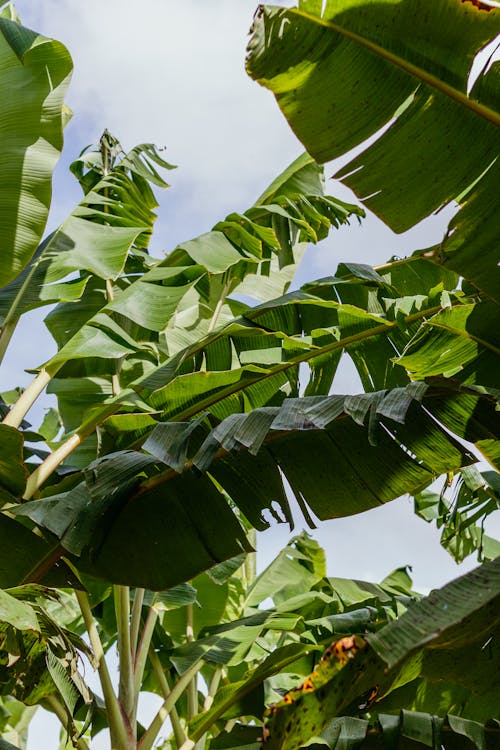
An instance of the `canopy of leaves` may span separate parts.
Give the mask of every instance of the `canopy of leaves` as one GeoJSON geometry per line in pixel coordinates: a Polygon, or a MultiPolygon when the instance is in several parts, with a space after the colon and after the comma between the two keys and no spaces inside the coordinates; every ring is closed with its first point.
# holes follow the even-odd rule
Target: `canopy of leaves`
{"type": "Polygon", "coordinates": [[[125,152],[110,132],[71,165],[84,196],[59,229],[42,241],[50,194],[50,175],[60,149],[65,112],[62,99],[71,64],[63,46],[22,29],[11,8],[0,15],[0,89],[6,102],[2,179],[4,286],[0,293],[0,356],[4,353],[20,317],[30,309],[57,302],[45,320],[59,348],[24,394],[4,394],[0,432],[0,586],[0,682],[3,696],[29,704],[50,703],[67,722],[70,736],[85,728],[84,706],[94,734],[107,722],[133,733],[133,706],[123,723],[127,675],[122,670],[117,722],[104,678],[105,705],[85,687],[77,669],[83,623],[74,611],[52,617],[55,594],[33,583],[76,589],[88,630],[99,631],[105,650],[140,631],[143,605],[152,646],[127,650],[135,690],[149,689],[162,695],[165,703],[150,728],[138,728],[144,750],[155,743],[162,711],[171,714],[177,747],[188,737],[216,748],[250,746],[260,737],[269,749],[321,744],[334,748],[472,744],[483,750],[498,727],[498,676],[498,543],[483,533],[484,521],[498,506],[498,476],[475,467],[478,451],[498,468],[498,221],[498,64],[483,69],[469,88],[473,58],[500,31],[500,13],[477,2],[437,1],[424,14],[416,0],[368,2],[303,0],[296,9],[259,8],[247,59],[250,73],[274,92],[284,113],[312,155],[303,154],[242,214],[232,213],[201,236],[182,243],[160,261],[147,255],[157,205],[152,187],[168,187],[160,171],[172,167],[150,143],[125,152]],[[323,552],[304,535],[294,540],[255,581],[238,567],[252,549],[248,528],[266,529],[272,519],[294,523],[284,482],[289,486],[307,522],[356,514],[412,492],[417,513],[443,527],[443,544],[458,560],[475,551],[489,563],[418,602],[406,570],[396,571],[378,585],[326,577],[323,552]],[[374,135],[373,143],[337,175],[396,231],[403,231],[454,199],[460,207],[441,245],[378,268],[343,262],[334,276],[288,291],[308,241],[316,243],[363,210],[325,194],[321,161],[338,156],[374,135]],[[335,377],[342,354],[352,358],[365,392],[351,397],[337,394],[335,377]],[[23,420],[28,408],[47,383],[59,402],[36,432],[23,420]],[[202,712],[194,678],[200,670],[208,687],[202,712]],[[444,473],[451,498],[430,485],[444,473]]]}

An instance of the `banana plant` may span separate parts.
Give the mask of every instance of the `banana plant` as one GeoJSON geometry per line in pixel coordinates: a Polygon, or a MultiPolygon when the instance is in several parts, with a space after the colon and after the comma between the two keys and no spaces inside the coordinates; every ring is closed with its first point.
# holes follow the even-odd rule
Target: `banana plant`
{"type": "MultiPolygon", "coordinates": [[[[84,151],[71,166],[84,196],[61,227],[44,240],[45,216],[21,205],[45,181],[45,204],[54,152],[51,148],[35,187],[23,189],[9,222],[21,221],[16,237],[27,233],[22,221],[29,213],[30,242],[20,248],[5,241],[8,273],[0,297],[2,354],[26,310],[57,302],[45,320],[59,348],[54,358],[34,365],[35,379],[22,394],[5,394],[0,432],[0,583],[10,597],[32,585],[50,604],[53,589],[72,589],[69,624],[61,612],[52,621],[66,628],[57,641],[87,632],[103,695],[89,698],[74,669],[75,660],[48,646],[48,625],[28,636],[38,649],[48,692],[44,699],[80,748],[87,747],[89,720],[94,733],[108,726],[113,750],[150,749],[170,716],[176,747],[231,742],[255,736],[253,728],[230,725],[241,716],[257,721],[265,707],[266,680],[276,677],[278,692],[298,685],[283,675],[289,665],[305,659],[297,674],[310,673],[326,635],[339,632],[346,638],[317,666],[329,696],[344,692],[331,682],[331,654],[360,665],[362,694],[351,691],[357,714],[372,703],[375,677],[382,684],[389,715],[393,691],[415,678],[429,679],[411,666],[424,658],[422,642],[409,643],[402,629],[401,682],[367,634],[400,613],[411,597],[404,575],[378,589],[354,584],[375,601],[375,609],[347,618],[339,604],[354,586],[326,583],[318,556],[303,539],[283,555],[305,561],[298,602],[265,613],[257,606],[270,593],[269,584],[252,583],[253,529],[266,529],[270,518],[295,524],[284,485],[286,479],[307,522],[358,513],[412,492],[419,513],[446,526],[445,544],[458,557],[476,550],[484,560],[495,556],[495,542],[482,533],[482,522],[499,504],[494,479],[477,477],[477,450],[499,467],[496,373],[498,347],[493,271],[472,269],[463,233],[474,237],[493,201],[485,186],[494,174],[492,73],[481,75],[482,94],[450,96],[449,70],[436,67],[422,79],[441,93],[485,123],[466,185],[457,159],[445,180],[431,178],[439,162],[419,153],[415,161],[427,176],[422,200],[409,193],[410,208],[394,209],[399,197],[388,191],[381,216],[401,230],[453,196],[463,205],[442,246],[377,268],[342,263],[334,276],[288,291],[307,242],[317,242],[363,210],[324,194],[323,170],[309,154],[301,155],[243,214],[231,214],[203,236],[185,241],[159,261],[147,253],[157,205],[152,186],[166,187],[161,170],[172,167],[150,143],[127,151],[106,131],[96,148],[84,151]],[[342,354],[352,357],[365,391],[355,397],[336,393],[335,375],[342,354]],[[148,684],[163,697],[163,705],[148,728],[137,724],[137,700],[148,684]],[[58,397],[58,406],[36,431],[26,421],[29,409],[47,388],[58,397]],[[431,495],[433,481],[443,474],[450,485],[456,472],[459,513],[431,495]],[[115,692],[105,655],[117,643],[120,680],[115,692]],[[201,714],[198,674],[208,683],[201,714]],[[198,621],[196,598],[203,602],[205,632],[198,621]]],[[[66,81],[58,67],[46,88],[49,53],[69,64],[65,48],[25,31],[8,7],[0,18],[6,53],[27,93],[16,103],[31,140],[6,151],[5,177],[24,179],[19,160],[28,165],[33,142],[60,144],[66,114],[61,96],[66,81]],[[39,120],[22,110],[29,91],[36,104],[39,120]],[[50,121],[60,135],[46,133],[50,121]]],[[[249,66],[288,66],[289,58],[266,47],[305,21],[319,62],[339,24],[320,14],[319,3],[307,2],[297,11],[258,11],[249,66]]],[[[386,73],[394,61],[414,81],[416,61],[401,65],[406,42],[383,57],[387,96],[377,99],[382,119],[402,109],[414,128],[420,114],[438,118],[440,108],[386,73]]],[[[457,27],[467,60],[492,36],[499,15],[474,4],[457,12],[457,27]]],[[[496,600],[470,594],[480,581],[474,578],[465,598],[471,610],[452,606],[453,625],[483,614],[496,600]]],[[[274,731],[285,715],[278,704],[259,735],[264,742],[288,742],[289,730],[274,731]]],[[[438,711],[444,734],[460,724],[452,697],[438,711]]],[[[304,81],[313,77],[301,61],[303,76],[293,67],[292,84],[299,102],[304,81]]],[[[329,736],[344,739],[361,729],[336,723],[329,736]]],[[[285,704],[307,691],[323,701],[312,676],[285,704]]],[[[6,652],[9,685],[18,682],[9,639],[6,652]]],[[[410,719],[404,713],[397,730],[408,737],[410,719]]],[[[340,721],[348,705],[327,704],[340,721]]],[[[385,38],[369,44],[372,57],[382,49],[385,38]]],[[[377,181],[387,171],[373,163],[370,172],[377,181]]],[[[401,4],[400,26],[408,21],[408,2],[401,4]]],[[[428,632],[447,627],[437,615],[428,632]]],[[[413,711],[417,704],[409,699],[396,710],[413,711]]],[[[453,110],[452,127],[462,128],[462,118],[453,110]]],[[[366,120],[356,113],[362,136],[367,134],[366,120]]],[[[320,160],[334,153],[309,147],[320,160]]],[[[17,635],[21,657],[31,648],[17,635]]],[[[359,30],[350,31],[349,41],[358,45],[359,30]]],[[[445,610],[456,601],[443,593],[445,610]]],[[[351,90],[343,104],[357,101],[351,90]]]]}
{"type": "Polygon", "coordinates": [[[90,573],[107,576],[117,583],[124,583],[132,566],[137,573],[127,583],[157,588],[177,583],[246,549],[245,532],[225,499],[226,493],[252,524],[264,528],[263,510],[292,521],[280,475],[287,477],[308,521],[359,512],[409,491],[418,494],[440,474],[454,472],[475,461],[472,454],[448,438],[448,430],[471,441],[493,461],[498,458],[493,367],[498,346],[490,323],[495,306],[481,288],[461,288],[458,274],[434,264],[427,254],[403,263],[393,262],[378,270],[345,265],[335,277],[273,299],[272,295],[285,290],[305,242],[323,238],[330,226],[346,220],[356,210],[322,194],[321,171],[308,155],[299,158],[244,215],[231,215],[202,237],[183,243],[162,261],[154,262],[145,254],[154,201],[148,183],[164,184],[152,164],[166,165],[150,145],[120,157],[120,145],[106,133],[97,151],[82,155],[72,168],[86,192],[83,201],[43,248],[38,272],[6,296],[16,304],[10,320],[22,312],[27,289],[52,287],[80,264],[79,278],[70,281],[75,296],[50,312],[47,322],[60,348],[55,357],[39,366],[35,380],[5,416],[4,426],[19,478],[5,497],[38,498],[2,517],[6,536],[23,537],[29,532],[18,520],[26,517],[53,537],[35,542],[40,549],[15,576],[39,580],[67,553],[90,573]],[[28,408],[47,385],[58,396],[64,433],[46,457],[38,447],[27,449],[45,460],[27,468],[19,458],[21,435],[17,431],[28,408]],[[342,351],[353,357],[368,395],[354,399],[328,396],[342,351]],[[153,527],[160,546],[189,544],[192,556],[175,555],[176,564],[163,567],[162,579],[147,561],[153,527]],[[335,480],[316,466],[318,448],[342,468],[335,480]],[[313,398],[323,398],[326,418],[308,421],[313,398]],[[137,528],[135,558],[123,554],[123,538],[137,528]],[[209,543],[215,517],[233,533],[209,543]],[[300,404],[299,366],[309,365],[310,377],[300,404]],[[238,298],[257,289],[262,303],[252,309],[238,298]],[[185,497],[203,497],[208,516],[188,506],[185,497]],[[155,520],[165,495],[171,502],[162,527],[155,520]],[[359,444],[360,427],[368,449],[354,453],[344,445],[359,444]],[[183,518],[181,536],[171,517],[183,518]],[[374,481],[373,466],[387,466],[374,481]]]}
{"type": "Polygon", "coordinates": [[[378,747],[408,747],[459,746],[464,736],[477,750],[498,744],[498,672],[499,580],[500,562],[497,558],[413,604],[397,619],[376,632],[336,640],[324,653],[314,671],[295,689],[287,693],[267,711],[263,747],[295,749],[310,744],[326,745],[331,748],[372,747],[374,742],[378,747]],[[463,663],[468,660],[472,666],[464,681],[463,663]]]}
{"type": "MultiPolygon", "coordinates": [[[[146,659],[144,639],[138,642],[134,673],[134,692],[154,692],[164,701],[148,726],[137,726],[137,747],[166,749],[259,747],[292,749],[319,744],[330,748],[368,746],[376,739],[383,748],[396,742],[428,746],[428,738],[450,748],[464,736],[479,750],[489,747],[498,732],[496,633],[498,629],[498,560],[481,567],[425,598],[414,592],[407,568],[397,569],[378,584],[328,576],[324,551],[304,533],[292,539],[259,576],[248,575],[247,568],[222,566],[162,593],[143,592],[144,633],[149,630],[146,659]],[[467,653],[474,658],[468,679],[475,687],[464,684],[459,666],[467,653]]],[[[50,624],[58,620],[57,634],[72,632],[72,647],[89,650],[75,634],[85,630],[74,594],[58,594],[34,585],[5,592],[16,608],[7,610],[11,637],[29,630],[32,639],[41,613],[39,599],[45,604],[43,640],[39,639],[26,667],[26,658],[5,660],[2,675],[3,695],[15,684],[15,693],[3,698],[13,735],[19,699],[52,710],[62,723],[62,747],[72,740],[78,750],[84,750],[91,739],[114,723],[105,713],[101,696],[88,690],[79,671],[54,670],[49,653],[52,647],[50,624]]],[[[93,638],[108,655],[119,638],[120,626],[112,587],[87,577],[84,581],[92,608],[93,638]]],[[[135,746],[132,741],[127,745],[115,739],[113,747],[135,746]]],[[[130,602],[136,613],[137,590],[130,602]]],[[[3,648],[13,650],[6,637],[3,648]]]]}
{"type": "MultiPolygon", "coordinates": [[[[153,692],[163,698],[163,705],[148,727],[137,726],[137,748],[150,748],[157,743],[167,714],[170,718],[172,734],[164,747],[189,747],[191,736],[205,739],[198,746],[209,746],[213,738],[240,718],[257,721],[271,700],[278,700],[285,689],[296,687],[311,669],[324,646],[337,633],[377,631],[405,611],[409,603],[417,598],[405,568],[395,572],[378,584],[327,577],[324,551],[304,532],[289,543],[257,578],[239,561],[196,576],[189,584],[182,584],[163,592],[143,591],[141,621],[134,618],[131,647],[136,651],[132,688],[136,701],[141,691],[153,692]],[[261,606],[271,598],[272,606],[261,606]]],[[[5,737],[11,737],[16,725],[18,703],[46,708],[59,718],[64,740],[83,750],[91,739],[106,727],[116,731],[116,717],[103,711],[103,698],[86,687],[79,653],[92,657],[92,652],[77,634],[85,632],[85,622],[77,604],[83,593],[61,593],[33,584],[2,592],[1,690],[7,718],[4,725],[5,737]],[[64,662],[71,657],[71,670],[64,662]]],[[[92,613],[93,629],[89,633],[95,656],[97,642],[106,658],[123,635],[112,587],[94,579],[84,578],[92,613]]],[[[112,747],[135,746],[135,741],[115,738],[112,747]]],[[[136,591],[130,603],[137,618],[139,614],[136,591]]],[[[103,681],[103,657],[98,668],[103,681]]]]}

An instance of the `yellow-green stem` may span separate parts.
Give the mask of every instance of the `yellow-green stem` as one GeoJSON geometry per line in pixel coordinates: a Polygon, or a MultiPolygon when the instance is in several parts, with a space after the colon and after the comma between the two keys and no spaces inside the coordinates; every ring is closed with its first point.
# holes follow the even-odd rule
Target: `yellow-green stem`
{"type": "Polygon", "coordinates": [[[95,658],[104,699],[109,727],[112,746],[112,750],[124,750],[130,748],[130,727],[126,727],[124,714],[121,709],[117,697],[114,692],[102,645],[86,593],[81,591],[75,591],[95,658]]]}
{"type": "MultiPolygon", "coordinates": [[[[164,699],[166,700],[170,697],[171,691],[169,683],[159,658],[157,654],[151,646],[149,652],[149,660],[154,671],[164,699]]],[[[176,744],[178,748],[186,741],[186,736],[182,727],[176,706],[174,705],[169,712],[169,716],[174,734],[176,744]]]]}
{"type": "Polygon", "coordinates": [[[204,702],[203,710],[204,712],[208,711],[211,707],[213,703],[215,695],[218,689],[223,672],[222,667],[216,667],[210,683],[207,695],[204,702]]]}
{"type": "MultiPolygon", "coordinates": [[[[244,570],[245,584],[247,589],[251,586],[256,576],[256,552],[251,552],[246,555],[244,566],[244,570]]],[[[257,541],[256,530],[252,528],[247,534],[248,540],[255,551],[257,541]]]]}
{"type": "MultiPolygon", "coordinates": [[[[113,395],[117,397],[121,389],[119,377],[119,360],[115,360],[115,373],[111,375],[112,391],[113,395]]],[[[114,300],[114,293],[113,289],[112,280],[108,278],[105,280],[106,292],[106,297],[108,304],[114,300]]],[[[107,190],[105,187],[104,192],[106,196],[107,190]]],[[[107,211],[107,207],[105,204],[104,210],[107,211]]]]}
{"type": "Polygon", "coordinates": [[[135,715],[136,699],[134,688],[134,674],[131,651],[130,624],[130,591],[128,586],[116,585],[113,588],[117,626],[119,663],[119,691],[118,695],[120,703],[129,720],[134,735],[136,731],[136,719],[135,715]]]}
{"type": "Polygon", "coordinates": [[[57,468],[81,443],[84,439],[94,432],[97,425],[120,408],[120,403],[117,398],[100,409],[97,417],[94,415],[84,421],[78,431],[74,433],[57,449],[44,460],[30,476],[28,479],[23,499],[30,499],[46,480],[57,468]]]}
{"type": "Polygon", "coordinates": [[[208,329],[208,334],[214,329],[216,325],[223,305],[230,288],[231,284],[231,279],[227,279],[222,290],[221,295],[217,303],[212,317],[209,324],[208,329]]]}
{"type": "MultiPolygon", "coordinates": [[[[197,675],[195,674],[191,682],[189,683],[187,691],[188,715],[188,720],[190,720],[196,716],[199,710],[198,701],[198,694],[197,675]]],[[[192,643],[194,639],[193,616],[193,604],[186,605],[186,639],[188,643],[192,643]]]]}
{"type": "MultiPolygon", "coordinates": [[[[138,743],[138,750],[151,750],[152,746],[162,727],[164,722],[168,717],[176,702],[203,665],[203,661],[199,660],[186,671],[178,680],[172,688],[170,694],[166,699],[158,711],[150,725],[144,733],[138,743]]],[[[187,744],[192,748],[195,743],[187,739],[183,746],[187,744]]]]}
{"type": "Polygon", "coordinates": [[[77,432],[69,438],[42,462],[32,473],[27,480],[26,489],[23,498],[26,500],[31,499],[45,481],[57,468],[75,449],[80,444],[82,439],[77,432]]]}
{"type": "Polygon", "coordinates": [[[136,653],[138,641],[142,610],[144,599],[145,590],[142,588],[136,588],[133,601],[130,630],[130,643],[132,658],[135,663],[136,653]]]}
{"type": "Polygon", "coordinates": [[[150,647],[151,641],[158,616],[158,612],[152,605],[148,612],[137,650],[134,667],[134,690],[137,697],[141,688],[148,652],[150,647]]]}
{"type": "Polygon", "coordinates": [[[18,428],[22,422],[26,414],[46,387],[55,373],[49,374],[46,369],[42,369],[30,384],[23,392],[12,408],[3,420],[3,424],[18,428]]]}

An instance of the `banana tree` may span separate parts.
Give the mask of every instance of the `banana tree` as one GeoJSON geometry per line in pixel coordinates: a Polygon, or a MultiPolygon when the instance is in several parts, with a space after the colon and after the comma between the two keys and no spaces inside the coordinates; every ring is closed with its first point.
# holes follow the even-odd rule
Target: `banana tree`
{"type": "MultiPolygon", "coordinates": [[[[148,725],[137,727],[137,748],[241,748],[298,748],[316,744],[331,747],[369,747],[375,739],[380,747],[426,747],[429,739],[451,748],[465,736],[477,750],[493,747],[498,733],[498,681],[495,632],[498,628],[498,560],[476,570],[424,599],[413,590],[407,568],[397,569],[378,584],[327,576],[324,551],[304,533],[293,539],[258,577],[222,566],[162,593],[145,592],[143,607],[148,613],[145,626],[151,633],[146,660],[143,639],[138,643],[136,664],[143,664],[139,689],[155,694],[163,701],[148,725]],[[459,665],[467,653],[473,664],[464,685],[459,665]],[[453,711],[442,694],[453,696],[453,711]]],[[[1,677],[4,738],[23,748],[19,733],[31,719],[33,708],[42,705],[61,720],[61,746],[84,750],[95,736],[112,724],[99,695],[86,687],[75,648],[90,653],[79,637],[85,627],[72,594],[32,585],[4,591],[2,605],[1,677]]],[[[120,630],[112,587],[88,578],[84,581],[92,603],[94,637],[108,656],[120,630]]]]}
{"type": "MultiPolygon", "coordinates": [[[[500,109],[498,94],[499,63],[482,52],[500,33],[500,11],[489,2],[440,0],[427,6],[408,0],[398,3],[300,0],[297,8],[260,7],[255,17],[246,66],[251,76],[273,92],[282,111],[302,143],[319,162],[331,161],[355,147],[361,152],[346,162],[335,175],[396,232],[403,232],[454,200],[458,208],[441,243],[419,252],[405,263],[424,258],[442,270],[460,273],[462,292],[475,295],[459,310],[452,301],[449,308],[428,317],[393,360],[403,367],[414,382],[446,386],[483,383],[485,390],[498,388],[498,344],[500,287],[497,262],[498,230],[498,172],[500,109]],[[481,318],[486,347],[478,359],[477,321],[481,318]]],[[[333,747],[412,746],[458,746],[454,730],[478,747],[497,746],[497,737],[486,738],[478,724],[455,722],[444,715],[455,699],[446,684],[448,664],[455,658],[454,679],[469,687],[458,700],[468,707],[470,720],[480,720],[481,708],[488,705],[488,699],[473,706],[474,689],[466,663],[468,657],[456,650],[445,657],[438,640],[420,664],[428,663],[413,686],[399,687],[388,701],[382,694],[393,674],[405,674],[404,658],[401,645],[405,626],[424,628],[418,606],[397,624],[391,647],[376,639],[353,644],[352,657],[332,680],[324,674],[333,668],[327,658],[323,668],[283,709],[279,703],[269,716],[265,742],[271,747],[299,747],[302,743],[314,744],[311,716],[323,732],[318,742],[333,747]],[[365,720],[345,718],[344,679],[368,673],[379,656],[385,660],[384,678],[371,690],[376,705],[365,720]],[[425,681],[435,668],[445,682],[439,690],[425,681]],[[401,716],[382,716],[386,705],[391,711],[402,710],[401,716]],[[320,716],[336,717],[329,726],[320,716]],[[442,718],[423,715],[428,709],[442,718]]],[[[498,495],[483,488],[499,483],[497,471],[481,473],[473,467],[463,469],[450,497],[448,480],[440,493],[429,489],[415,493],[416,512],[427,520],[435,520],[443,529],[442,542],[458,560],[484,543],[492,557],[498,556],[498,545],[483,538],[474,521],[498,509],[498,495]]],[[[480,601],[480,575],[488,580],[493,567],[478,572],[477,588],[470,591],[471,601],[478,605],[477,620],[470,614],[478,644],[497,643],[494,623],[485,638],[478,622],[488,620],[489,604],[480,601]]],[[[498,470],[498,441],[491,436],[475,444],[498,470]]],[[[458,584],[450,584],[450,595],[460,597],[458,584]]],[[[491,653],[486,661],[497,669],[498,658],[491,653]]],[[[475,418],[462,412],[465,421],[471,428],[475,418]]],[[[346,714],[353,716],[352,704],[346,714]]]]}
{"type": "MultiPolygon", "coordinates": [[[[45,320],[59,347],[54,358],[34,365],[35,381],[16,399],[6,395],[1,440],[0,584],[10,592],[34,585],[74,589],[78,607],[67,631],[87,629],[102,688],[103,700],[94,699],[93,729],[108,724],[113,748],[151,747],[170,712],[177,746],[188,736],[199,743],[208,731],[207,716],[186,728],[174,718],[185,691],[188,720],[195,722],[196,676],[208,660],[189,657],[187,670],[175,663],[175,683],[168,682],[155,644],[177,626],[173,622],[157,633],[161,608],[186,607],[183,625],[188,651],[194,641],[194,586],[187,584],[206,572],[224,581],[252,549],[250,528],[266,528],[269,516],[294,524],[283,482],[286,477],[307,521],[355,514],[410,492],[415,494],[419,511],[446,523],[455,542],[447,545],[454,553],[477,550],[485,559],[495,555],[495,542],[482,535],[482,519],[498,505],[495,482],[474,472],[475,454],[463,444],[463,437],[494,461],[499,462],[494,365],[498,347],[486,288],[459,282],[464,269],[436,262],[435,252],[374,269],[354,264],[341,265],[335,276],[288,293],[289,284],[307,243],[325,238],[329,230],[363,211],[324,194],[323,169],[306,153],[280,175],[247,212],[230,215],[201,237],[188,240],[158,262],[146,253],[156,205],[151,185],[166,186],[159,171],[170,166],[150,143],[124,153],[114,137],[105,132],[97,148],[81,154],[72,169],[85,195],[58,231],[43,240],[44,221],[39,221],[29,252],[12,249],[19,259],[0,296],[4,349],[21,315],[31,308],[58,302],[45,320]],[[456,472],[479,499],[471,517],[453,525],[447,504],[427,500],[426,489],[438,476],[456,472]],[[331,391],[341,354],[352,357],[366,392],[349,398],[331,391]],[[152,680],[165,702],[150,728],[137,726],[137,696],[152,672],[152,680]],[[57,395],[59,410],[50,414],[38,430],[32,430],[24,417],[45,388],[57,395]],[[117,640],[120,657],[120,683],[115,694],[103,652],[117,640]]],[[[85,698],[70,661],[56,666],[47,681],[51,708],[65,723],[76,742],[85,747],[78,713],[85,698]]],[[[7,50],[22,39],[24,53],[15,52],[28,87],[46,80],[46,58],[34,78],[26,45],[42,49],[39,38],[23,30],[6,10],[1,25],[7,50]]],[[[215,707],[210,728],[247,692],[243,688],[215,707]]],[[[286,665],[273,655],[251,681],[252,686],[286,665]]],[[[46,118],[25,118],[32,143],[46,124],[46,118]]],[[[61,130],[65,108],[49,107],[61,130]]],[[[47,48],[64,57],[60,44],[48,43],[47,48]]],[[[38,98],[54,97],[55,83],[38,98]]]]}

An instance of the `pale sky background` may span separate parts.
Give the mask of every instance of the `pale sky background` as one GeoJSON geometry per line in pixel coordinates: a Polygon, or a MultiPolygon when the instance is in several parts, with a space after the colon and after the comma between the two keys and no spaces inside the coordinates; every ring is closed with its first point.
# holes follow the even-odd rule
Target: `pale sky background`
{"type": "MultiPolygon", "coordinates": [[[[73,57],[75,68],[68,101],[75,114],[66,131],[65,149],[55,177],[53,211],[48,225],[55,227],[80,199],[80,187],[66,168],[84,146],[97,141],[106,127],[128,148],[144,141],[167,147],[164,158],[180,167],[166,176],[173,187],[158,194],[160,206],[152,250],[156,256],[173,249],[178,242],[202,234],[231,211],[241,212],[248,208],[277,174],[304,150],[283,118],[271,94],[252,81],[244,71],[245,46],[257,0],[143,0],[139,3],[123,0],[17,0],[17,8],[25,25],[66,43],[73,57]]],[[[413,516],[411,501],[406,497],[354,518],[323,522],[312,534],[326,550],[330,575],[378,580],[397,566],[412,564],[415,587],[425,592],[474,567],[474,559],[458,567],[440,546],[437,530],[413,516]]],[[[353,261],[378,265],[394,254],[402,256],[440,240],[453,211],[447,209],[404,235],[395,235],[372,215],[359,228],[356,220],[307,253],[295,284],[334,273],[339,261],[353,261]]],[[[27,318],[1,374],[0,391],[30,381],[19,372],[48,358],[55,347],[37,312],[27,318]]],[[[258,536],[258,566],[263,568],[290,537],[287,526],[276,526],[258,536]]],[[[36,717],[30,736],[29,750],[56,749],[57,727],[36,717]]],[[[354,393],[362,390],[353,368],[347,366],[336,386],[337,392],[354,393]]],[[[327,192],[350,201],[354,198],[341,184],[329,179],[327,192]]],[[[108,747],[104,737],[96,739],[95,750],[108,747]]],[[[326,166],[327,177],[335,171],[334,165],[326,166]]],[[[144,708],[148,713],[155,710],[153,701],[144,708]]],[[[499,522],[490,531],[500,535],[499,522]]],[[[297,515],[297,532],[304,526],[297,515]]]]}

